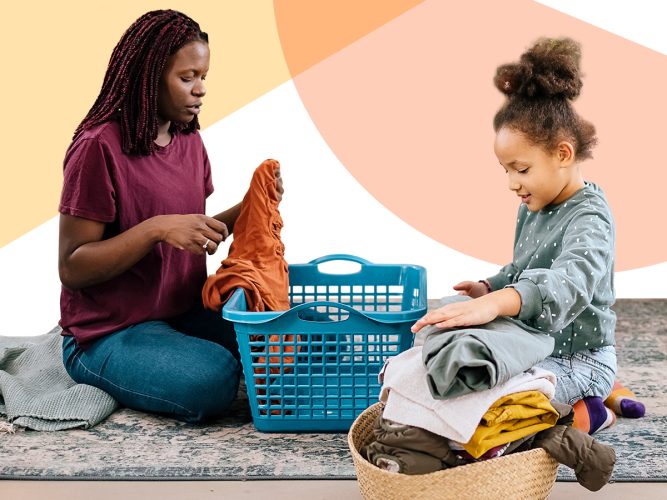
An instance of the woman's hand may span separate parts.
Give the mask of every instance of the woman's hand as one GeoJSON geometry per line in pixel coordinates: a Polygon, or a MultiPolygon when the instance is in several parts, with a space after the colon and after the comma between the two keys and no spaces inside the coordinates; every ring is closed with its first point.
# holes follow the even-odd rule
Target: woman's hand
{"type": "Polygon", "coordinates": [[[489,293],[486,284],[482,282],[464,281],[459,283],[453,287],[458,293],[460,295],[464,295],[469,296],[473,298],[477,298],[489,293]]]}
{"type": "Polygon", "coordinates": [[[163,241],[175,247],[199,254],[213,254],[228,234],[226,225],[210,217],[196,214],[188,215],[163,215],[150,218],[111,238],[103,239],[106,225],[100,222],[61,213],[59,233],[59,258],[58,262],[60,279],[64,286],[71,289],[80,289],[108,281],[128,270],[149,253],[158,242],[163,241]]]}
{"type": "Polygon", "coordinates": [[[280,168],[279,167],[274,170],[275,180],[275,187],[277,195],[277,200],[280,204],[284,192],[283,181],[281,174],[280,168]]]}
{"type": "Polygon", "coordinates": [[[425,326],[430,325],[434,325],[439,328],[452,328],[485,324],[495,319],[498,315],[498,307],[494,300],[487,300],[487,296],[481,298],[448,304],[440,308],[429,312],[422,318],[415,323],[411,329],[412,333],[417,333],[425,326]]]}
{"type": "Polygon", "coordinates": [[[166,215],[153,217],[153,222],[158,228],[160,240],[176,248],[198,254],[207,253],[211,255],[217,251],[219,244],[227,238],[229,234],[226,224],[211,217],[199,214],[190,214],[188,215],[166,215]]]}

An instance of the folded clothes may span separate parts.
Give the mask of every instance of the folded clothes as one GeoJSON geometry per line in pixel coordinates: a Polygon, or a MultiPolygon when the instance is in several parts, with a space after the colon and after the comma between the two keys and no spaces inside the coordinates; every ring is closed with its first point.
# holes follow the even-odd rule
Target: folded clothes
{"type": "Polygon", "coordinates": [[[384,380],[379,399],[385,402],[384,417],[395,422],[422,428],[461,443],[467,443],[474,433],[480,420],[495,401],[508,394],[526,391],[539,391],[549,400],[554,397],[556,378],[554,374],[538,367],[534,367],[513,377],[506,382],[484,391],[480,391],[449,399],[434,399],[430,392],[426,378],[426,369],[422,362],[422,346],[417,346],[389,359],[384,370],[384,380]]]}
{"type": "MultiPolygon", "coordinates": [[[[460,444],[423,429],[390,421],[384,418],[384,412],[377,417],[373,429],[374,440],[360,450],[364,457],[378,467],[390,472],[409,474],[423,474],[541,447],[560,463],[574,469],[577,480],[581,485],[592,491],[597,491],[609,481],[615,464],[615,453],[613,449],[596,441],[589,435],[571,426],[573,421],[572,407],[553,401],[552,408],[558,415],[557,425],[550,427],[535,434],[528,435],[506,444],[493,447],[476,459],[462,448],[460,444]]],[[[500,405],[495,405],[496,409],[492,413],[499,417],[498,409],[500,405]]]]}
{"type": "Polygon", "coordinates": [[[443,437],[420,428],[399,424],[386,419],[380,414],[376,420],[373,430],[375,440],[361,450],[362,455],[370,462],[383,469],[392,472],[398,472],[411,475],[428,473],[459,465],[463,465],[467,462],[459,457],[457,452],[450,449],[447,439],[443,437]]]}
{"type": "MultiPolygon", "coordinates": [[[[491,388],[508,381],[512,377],[530,368],[551,354],[555,340],[549,335],[528,332],[506,318],[499,317],[489,323],[472,328],[452,329],[441,330],[431,324],[420,331],[420,339],[423,339],[423,362],[427,369],[427,377],[429,389],[434,398],[445,399],[491,388]]],[[[438,307],[451,303],[471,299],[465,296],[455,296],[442,299],[438,307]]]]}
{"type": "Polygon", "coordinates": [[[525,391],[511,394],[502,397],[494,403],[484,415],[470,440],[464,445],[464,449],[474,458],[479,458],[489,450],[501,445],[513,442],[527,436],[533,435],[555,425],[559,417],[559,413],[550,403],[548,398],[542,393],[535,391],[525,391]]]}

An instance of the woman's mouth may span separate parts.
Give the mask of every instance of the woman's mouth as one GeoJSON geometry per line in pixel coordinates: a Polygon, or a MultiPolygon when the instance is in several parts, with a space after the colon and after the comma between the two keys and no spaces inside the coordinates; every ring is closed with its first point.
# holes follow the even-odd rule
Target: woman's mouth
{"type": "Polygon", "coordinates": [[[191,113],[195,115],[198,115],[200,112],[200,106],[202,105],[193,105],[191,106],[186,106],[186,109],[191,113]]]}

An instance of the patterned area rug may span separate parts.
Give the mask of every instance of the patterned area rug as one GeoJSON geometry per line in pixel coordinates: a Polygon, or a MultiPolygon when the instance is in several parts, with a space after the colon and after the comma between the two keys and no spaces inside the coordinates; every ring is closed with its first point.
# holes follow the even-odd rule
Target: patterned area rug
{"type": "MultiPolygon", "coordinates": [[[[153,480],[340,479],[354,479],[355,474],[345,434],[265,434],[257,432],[252,425],[246,398],[238,400],[229,416],[205,426],[194,426],[125,409],[116,412],[104,422],[89,430],[50,432],[20,431],[13,434],[0,433],[0,479],[153,480]]],[[[667,481],[667,300],[619,300],[615,308],[619,317],[617,332],[620,378],[639,395],[647,407],[647,417],[638,420],[620,419],[615,427],[601,432],[597,439],[616,448],[618,459],[612,480],[626,482],[667,481]]],[[[571,481],[575,478],[570,470],[560,467],[559,480],[571,481]]]]}

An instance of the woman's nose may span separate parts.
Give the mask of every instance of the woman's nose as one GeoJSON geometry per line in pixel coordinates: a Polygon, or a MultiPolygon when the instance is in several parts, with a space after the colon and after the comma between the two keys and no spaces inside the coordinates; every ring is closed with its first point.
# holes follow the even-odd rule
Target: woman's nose
{"type": "Polygon", "coordinates": [[[193,88],[193,94],[199,97],[203,97],[206,93],[206,88],[203,81],[199,81],[193,88]]]}

